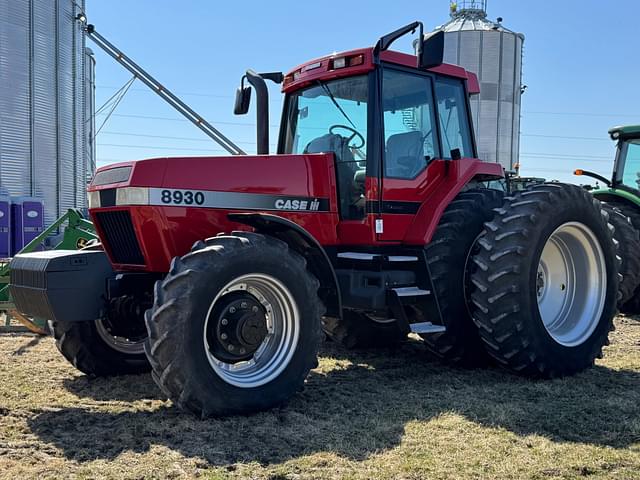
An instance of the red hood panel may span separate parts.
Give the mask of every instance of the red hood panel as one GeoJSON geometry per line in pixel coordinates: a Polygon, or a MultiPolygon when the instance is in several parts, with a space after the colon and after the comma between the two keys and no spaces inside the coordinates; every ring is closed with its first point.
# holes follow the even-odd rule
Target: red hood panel
{"type": "Polygon", "coordinates": [[[335,178],[333,156],[328,154],[311,154],[309,155],[284,155],[161,158],[122,163],[101,168],[100,171],[123,166],[134,166],[128,182],[89,187],[90,191],[126,186],[131,186],[232,192],[259,193],[280,195],[330,198],[333,211],[336,207],[335,200],[335,178]]]}

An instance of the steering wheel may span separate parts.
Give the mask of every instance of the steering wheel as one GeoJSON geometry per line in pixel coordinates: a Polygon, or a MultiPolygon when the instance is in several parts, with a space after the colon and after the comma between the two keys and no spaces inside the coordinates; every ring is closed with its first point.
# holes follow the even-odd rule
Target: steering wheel
{"type": "Polygon", "coordinates": [[[329,133],[335,134],[334,130],[339,129],[343,129],[348,131],[352,134],[347,138],[347,145],[355,138],[361,141],[359,145],[353,145],[349,148],[358,149],[363,147],[366,143],[364,137],[355,129],[348,126],[342,125],[334,125],[329,128],[329,133]]]}

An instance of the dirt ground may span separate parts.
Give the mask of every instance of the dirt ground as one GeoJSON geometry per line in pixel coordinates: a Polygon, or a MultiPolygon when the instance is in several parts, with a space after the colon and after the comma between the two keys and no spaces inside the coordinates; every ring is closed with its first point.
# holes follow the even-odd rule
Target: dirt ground
{"type": "Polygon", "coordinates": [[[527,381],[497,369],[470,371],[449,368],[427,357],[416,341],[397,350],[351,353],[328,343],[322,349],[320,367],[311,373],[305,390],[283,408],[251,416],[202,421],[171,407],[147,375],[92,380],[77,371],[59,355],[51,339],[24,334],[0,334],[0,478],[228,478],[470,478],[640,478],[640,320],[620,317],[610,345],[596,367],[573,378],[550,381],[527,381]]]}

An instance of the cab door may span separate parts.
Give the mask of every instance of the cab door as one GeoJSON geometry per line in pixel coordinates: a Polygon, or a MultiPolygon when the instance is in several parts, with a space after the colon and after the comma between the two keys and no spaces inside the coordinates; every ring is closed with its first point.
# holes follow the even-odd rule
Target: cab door
{"type": "Polygon", "coordinates": [[[462,80],[418,72],[385,67],[382,78],[382,110],[384,138],[381,198],[380,204],[382,224],[382,232],[378,234],[378,241],[402,241],[420,207],[428,201],[429,195],[442,179],[442,169],[429,168],[434,160],[441,159],[452,161],[459,158],[475,156],[465,86],[462,80]]]}
{"type": "Polygon", "coordinates": [[[422,203],[421,186],[427,183],[427,167],[432,160],[440,157],[440,146],[434,101],[434,90],[432,75],[407,70],[385,67],[382,73],[381,103],[383,132],[381,186],[381,201],[378,207],[381,220],[376,231],[378,241],[401,241],[412,222],[422,203]]]}

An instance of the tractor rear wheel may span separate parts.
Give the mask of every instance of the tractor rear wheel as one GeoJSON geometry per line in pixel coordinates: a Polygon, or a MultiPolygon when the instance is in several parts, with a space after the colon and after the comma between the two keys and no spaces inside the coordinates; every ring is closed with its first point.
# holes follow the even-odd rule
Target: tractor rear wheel
{"type": "Polygon", "coordinates": [[[109,317],[91,322],[48,322],[58,349],[67,360],[83,373],[94,376],[110,376],[145,373],[151,369],[144,351],[144,345],[147,335],[143,319],[144,302],[139,302],[127,297],[119,297],[112,301],[109,317]]]}
{"type": "MultiPolygon", "coordinates": [[[[626,247],[620,239],[621,245],[620,253],[623,263],[623,284],[625,281],[625,270],[627,275],[631,275],[635,270],[635,275],[640,285],[640,249],[634,246],[632,241],[630,247],[626,247]],[[624,269],[625,260],[628,264],[624,269]]],[[[621,203],[607,203],[622,214],[627,217],[637,232],[640,232],[640,208],[621,203]]],[[[640,286],[637,286],[629,298],[621,303],[620,310],[626,314],[636,314],[640,313],[640,286]]]]}
{"type": "Polygon", "coordinates": [[[324,309],[317,292],[320,282],[307,270],[305,259],[278,239],[249,232],[235,232],[196,243],[189,254],[173,260],[168,276],[156,283],[154,306],[145,314],[149,337],[145,350],[153,368],[152,375],[161,390],[179,407],[202,417],[249,413],[270,408],[286,402],[294,393],[302,388],[309,371],[317,365],[317,354],[322,336],[321,319],[324,309]]]}
{"type": "Polygon", "coordinates": [[[440,359],[463,366],[470,367],[486,365],[487,356],[472,319],[467,303],[468,278],[471,254],[477,239],[482,232],[484,223],[492,219],[495,214],[493,210],[502,204],[503,195],[501,191],[490,189],[475,189],[460,193],[448,206],[442,216],[436,231],[430,243],[426,246],[427,260],[446,329],[444,333],[427,334],[422,337],[428,350],[440,359]]]}
{"type": "Polygon", "coordinates": [[[485,233],[478,241],[480,248],[473,258],[477,268],[472,277],[474,318],[488,353],[505,367],[526,376],[547,378],[574,374],[592,365],[607,343],[616,307],[618,292],[618,263],[612,226],[607,221],[608,215],[597,200],[580,187],[555,183],[534,186],[508,197],[494,219],[486,224],[485,233]]]}
{"type": "Polygon", "coordinates": [[[622,311],[626,311],[625,306],[630,305],[634,303],[633,297],[640,283],[640,234],[634,227],[628,217],[616,206],[604,203],[602,206],[609,215],[609,222],[615,227],[614,237],[619,243],[619,248],[618,252],[621,260],[620,272],[622,276],[619,289],[620,295],[618,302],[622,311]]]}

